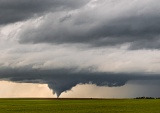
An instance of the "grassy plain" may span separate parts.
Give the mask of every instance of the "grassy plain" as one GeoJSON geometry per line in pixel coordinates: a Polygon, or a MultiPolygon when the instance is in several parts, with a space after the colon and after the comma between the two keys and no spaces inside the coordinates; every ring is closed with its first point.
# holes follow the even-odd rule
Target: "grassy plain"
{"type": "Polygon", "coordinates": [[[160,113],[160,99],[0,99],[0,113],[160,113]]]}

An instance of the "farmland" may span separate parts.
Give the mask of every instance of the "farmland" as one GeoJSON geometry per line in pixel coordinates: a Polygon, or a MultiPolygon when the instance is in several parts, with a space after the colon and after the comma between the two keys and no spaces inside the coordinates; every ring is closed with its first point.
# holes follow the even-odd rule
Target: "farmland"
{"type": "Polygon", "coordinates": [[[0,113],[159,113],[160,109],[160,99],[0,99],[0,113]]]}

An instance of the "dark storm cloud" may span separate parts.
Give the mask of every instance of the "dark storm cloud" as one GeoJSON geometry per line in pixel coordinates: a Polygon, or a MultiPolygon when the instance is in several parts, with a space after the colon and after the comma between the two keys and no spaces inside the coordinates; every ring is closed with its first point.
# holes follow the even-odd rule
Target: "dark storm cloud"
{"type": "Polygon", "coordinates": [[[52,12],[61,10],[65,10],[78,8],[84,5],[89,1],[87,0],[76,0],[78,1],[72,0],[0,0],[0,15],[1,19],[0,20],[0,24],[4,24],[13,23],[18,21],[22,21],[33,17],[34,16],[38,16],[47,12],[52,12]]]}
{"type": "Polygon", "coordinates": [[[160,16],[158,17],[154,17],[147,19],[146,18],[148,17],[135,17],[119,19],[114,20],[109,23],[101,23],[101,24],[90,29],[87,32],[83,30],[88,27],[86,23],[86,27],[83,22],[83,28],[79,27],[77,31],[73,29],[75,28],[82,25],[78,25],[70,26],[72,30],[68,32],[69,26],[62,28],[59,29],[54,32],[55,31],[49,28],[51,27],[40,29],[31,29],[27,31],[22,35],[25,38],[21,38],[20,42],[23,43],[53,43],[57,44],[72,43],[80,43],[89,44],[95,46],[111,46],[128,43],[131,43],[131,48],[135,49],[148,48],[160,48],[160,43],[159,45],[160,39],[159,40],[160,30],[160,25],[159,27],[160,21],[160,16]],[[30,31],[33,30],[33,32],[30,31]]]}
{"type": "MultiPolygon", "coordinates": [[[[77,14],[73,15],[67,15],[62,19],[56,20],[55,18],[54,22],[47,22],[53,18],[46,20],[46,24],[42,24],[40,28],[29,28],[25,30],[21,34],[20,43],[45,43],[62,44],[67,43],[71,44],[76,43],[81,43],[86,44],[97,47],[102,46],[113,46],[120,45],[128,43],[130,44],[130,49],[160,49],[160,25],[159,27],[160,21],[160,13],[156,11],[158,10],[160,5],[159,3],[155,3],[148,1],[150,2],[140,2],[138,5],[138,2],[134,3],[132,7],[125,10],[117,3],[115,9],[110,6],[108,9],[113,9],[113,12],[109,12],[106,7],[106,12],[104,12],[105,9],[103,5],[102,10],[100,5],[96,10],[83,11],[77,14]],[[138,7],[139,5],[140,3],[140,7],[138,7]]],[[[126,4],[128,3],[132,4],[129,1],[125,0],[126,4]]],[[[123,0],[118,1],[123,3],[123,0]]]]}
{"type": "Polygon", "coordinates": [[[69,90],[78,84],[94,84],[98,86],[107,86],[111,87],[122,86],[126,84],[126,82],[133,80],[159,80],[160,78],[160,76],[156,75],[135,74],[115,73],[97,72],[93,72],[86,70],[76,71],[75,72],[76,68],[68,69],[63,69],[65,68],[61,69],[46,70],[26,69],[4,69],[0,71],[0,79],[10,81],[22,83],[43,83],[41,84],[47,83],[50,89],[51,88],[58,96],[63,92],[69,90]]]}

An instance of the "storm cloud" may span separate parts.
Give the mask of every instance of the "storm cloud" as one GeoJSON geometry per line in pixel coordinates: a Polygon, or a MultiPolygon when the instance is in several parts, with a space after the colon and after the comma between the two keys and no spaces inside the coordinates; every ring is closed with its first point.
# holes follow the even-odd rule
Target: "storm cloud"
{"type": "Polygon", "coordinates": [[[35,17],[44,15],[45,13],[59,11],[64,10],[68,10],[75,9],[79,8],[84,5],[89,1],[87,0],[76,0],[78,1],[70,0],[44,0],[26,0],[1,0],[0,3],[0,15],[1,17],[0,24],[3,24],[1,25],[12,23],[29,19],[35,17]]]}
{"type": "Polygon", "coordinates": [[[38,28],[33,25],[27,27],[29,28],[24,29],[20,35],[20,43],[39,43],[62,44],[85,44],[96,47],[107,46],[113,46],[127,44],[129,45],[128,49],[159,49],[159,41],[160,29],[159,25],[160,21],[160,13],[158,12],[160,4],[156,2],[157,0],[138,1],[138,0],[133,1],[125,0],[116,1],[104,0],[97,0],[94,4],[91,2],[80,10],[73,12],[63,12],[55,14],[49,14],[42,22],[38,28]]]}
{"type": "Polygon", "coordinates": [[[94,84],[98,86],[105,86],[114,87],[121,86],[125,85],[128,81],[137,80],[159,80],[160,78],[160,76],[156,74],[148,74],[124,73],[114,73],[98,72],[90,71],[86,69],[84,70],[76,71],[77,69],[75,68],[71,68],[73,69],[61,69],[45,70],[25,69],[8,69],[0,70],[0,79],[3,80],[11,81],[21,83],[35,83],[48,84],[49,88],[50,88],[57,94],[58,98],[62,92],[69,90],[73,87],[79,84],[94,84]]]}
{"type": "MultiPolygon", "coordinates": [[[[159,87],[160,73],[160,59],[159,61],[160,53],[160,11],[159,13],[160,5],[159,0],[132,0],[134,1],[126,0],[76,0],[78,1],[70,0],[26,0],[28,1],[20,0],[0,0],[0,16],[2,17],[0,20],[0,80],[12,81],[19,83],[34,83],[47,84],[50,89],[59,96],[63,92],[67,91],[80,84],[93,84],[97,86],[119,87],[125,85],[129,82],[135,81],[139,81],[143,83],[149,84],[148,81],[152,80],[152,82],[159,80],[155,84],[159,87]]],[[[138,82],[133,82],[136,84],[141,84],[138,82]]]]}

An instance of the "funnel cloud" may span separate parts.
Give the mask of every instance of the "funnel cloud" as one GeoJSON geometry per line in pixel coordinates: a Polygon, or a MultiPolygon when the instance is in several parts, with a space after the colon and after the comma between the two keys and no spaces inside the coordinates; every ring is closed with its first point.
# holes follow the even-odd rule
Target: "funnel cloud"
{"type": "Polygon", "coordinates": [[[65,69],[45,70],[32,70],[20,69],[22,70],[16,69],[5,69],[7,70],[0,71],[0,79],[3,80],[11,81],[21,83],[35,83],[48,84],[48,87],[53,90],[53,94],[56,93],[58,98],[61,94],[61,93],[69,90],[73,87],[79,84],[93,84],[99,86],[118,87],[125,85],[128,81],[137,80],[159,80],[160,78],[158,75],[151,75],[135,74],[129,73],[131,74],[121,73],[116,73],[96,72],[91,72],[87,70],[82,70],[77,72],[73,71],[76,69],[65,69]]]}

